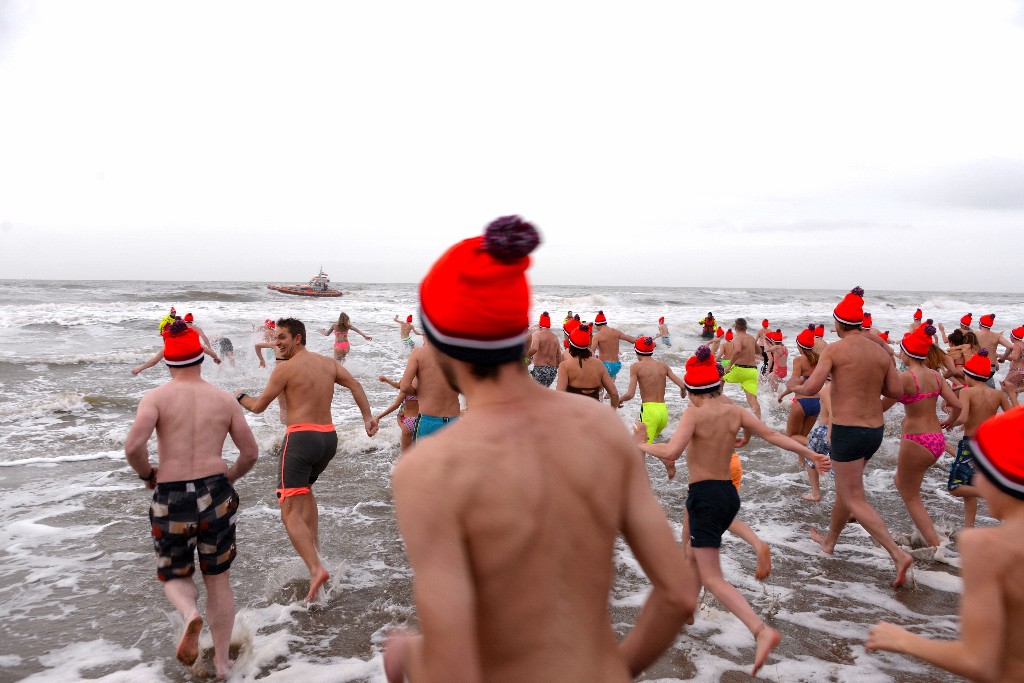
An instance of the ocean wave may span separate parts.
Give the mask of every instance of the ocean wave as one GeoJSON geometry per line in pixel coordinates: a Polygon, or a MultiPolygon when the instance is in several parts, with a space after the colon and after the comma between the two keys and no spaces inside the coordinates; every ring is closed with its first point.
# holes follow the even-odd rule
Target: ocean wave
{"type": "Polygon", "coordinates": [[[65,462],[82,462],[105,459],[119,461],[123,461],[125,456],[123,451],[109,451],[105,452],[100,452],[64,455],[47,457],[34,457],[5,461],[0,461],[0,467],[14,467],[28,465],[54,465],[65,462]]]}
{"type": "Polygon", "coordinates": [[[976,309],[980,310],[981,306],[963,301],[954,299],[930,299],[922,303],[920,307],[927,317],[929,309],[963,311],[968,312],[976,309]]]}

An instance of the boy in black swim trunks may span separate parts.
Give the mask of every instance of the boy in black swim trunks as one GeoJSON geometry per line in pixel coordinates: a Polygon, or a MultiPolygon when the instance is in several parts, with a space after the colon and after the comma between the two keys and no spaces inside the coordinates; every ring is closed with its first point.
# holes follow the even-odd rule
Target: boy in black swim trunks
{"type": "Polygon", "coordinates": [[[685,450],[689,481],[684,522],[684,539],[688,558],[696,567],[701,583],[731,612],[739,618],[755,637],[756,649],[752,676],[764,664],[770,651],[780,643],[781,635],[758,617],[739,591],[724,579],[721,571],[719,551],[723,533],[728,529],[740,507],[738,492],[731,479],[730,463],[738,432],[743,429],[773,444],[813,461],[824,472],[830,468],[829,457],[815,453],[788,437],[771,430],[750,412],[736,405],[720,401],[723,370],[716,364],[708,347],[702,345],[687,362],[684,383],[690,397],[690,403],[668,443],[648,444],[646,429],[641,423],[634,428],[634,440],[641,452],[653,455],[664,461],[674,462],[685,450]]]}
{"type": "Polygon", "coordinates": [[[204,351],[197,333],[182,321],[176,321],[165,331],[163,357],[172,377],[170,382],[146,394],[140,402],[135,420],[125,441],[127,461],[154,494],[150,511],[151,532],[157,556],[157,573],[168,599],[180,613],[186,627],[175,652],[179,661],[190,667],[198,657],[198,638],[204,622],[196,603],[198,591],[192,577],[195,569],[194,552],[198,550],[202,575],[207,591],[207,614],[213,638],[215,667],[218,678],[226,677],[231,666],[228,653],[234,616],[234,604],[228,572],[235,555],[235,518],[239,500],[231,484],[251,469],[257,460],[257,445],[240,409],[230,394],[204,381],[199,373],[204,351]],[[237,460],[230,468],[222,457],[223,444],[228,433],[240,451],[237,460]],[[158,436],[158,466],[150,466],[147,442],[155,428],[158,436]]]}

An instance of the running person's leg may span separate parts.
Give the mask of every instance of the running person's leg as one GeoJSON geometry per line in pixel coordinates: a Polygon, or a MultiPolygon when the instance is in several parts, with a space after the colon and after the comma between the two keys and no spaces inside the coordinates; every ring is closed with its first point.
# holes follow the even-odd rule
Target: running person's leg
{"type": "Polygon", "coordinates": [[[894,483],[914,524],[929,546],[936,547],[940,544],[940,540],[921,497],[921,487],[926,471],[937,461],[932,452],[920,444],[903,437],[900,442],[897,468],[894,477],[894,483]]]}

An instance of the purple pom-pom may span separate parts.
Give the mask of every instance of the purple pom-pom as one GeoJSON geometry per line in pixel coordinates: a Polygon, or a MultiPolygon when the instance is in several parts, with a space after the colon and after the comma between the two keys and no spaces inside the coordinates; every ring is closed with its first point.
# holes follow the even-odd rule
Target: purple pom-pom
{"type": "Polygon", "coordinates": [[[545,311],[541,314],[544,316],[549,316],[549,315],[548,311],[545,311]]]}
{"type": "Polygon", "coordinates": [[[590,328],[589,324],[585,323],[582,323],[577,329],[581,331],[582,332],[589,332],[590,328]]]}
{"type": "Polygon", "coordinates": [[[816,327],[816,325],[812,323],[810,324],[809,324],[807,329],[812,332],[815,331],[816,327]]]}
{"type": "Polygon", "coordinates": [[[707,360],[712,356],[710,348],[706,345],[702,345],[697,348],[695,352],[695,356],[698,361],[703,362],[707,360]]]}
{"type": "Polygon", "coordinates": [[[855,286],[851,291],[851,293],[858,296],[863,297],[864,293],[864,289],[859,286],[855,286]]]}
{"type": "Polygon", "coordinates": [[[865,317],[870,317],[872,314],[869,312],[865,311],[864,314],[865,317]]]}
{"type": "Polygon", "coordinates": [[[992,318],[994,320],[996,316],[994,313],[989,313],[991,314],[988,314],[990,318],[992,318]]]}
{"type": "Polygon", "coordinates": [[[930,325],[926,325],[924,329],[925,333],[929,336],[933,336],[935,335],[937,330],[934,326],[930,325]]]}
{"type": "Polygon", "coordinates": [[[176,335],[181,334],[189,329],[187,324],[178,317],[168,328],[170,335],[176,335]]]}
{"type": "Polygon", "coordinates": [[[721,363],[716,363],[716,369],[720,378],[725,376],[726,372],[725,369],[721,363]]]}
{"type": "Polygon", "coordinates": [[[966,317],[973,317],[973,314],[970,312],[968,312],[966,317]]]}
{"type": "Polygon", "coordinates": [[[931,325],[934,323],[933,319],[930,318],[925,321],[926,326],[927,325],[931,325]]]}
{"type": "Polygon", "coordinates": [[[540,236],[536,228],[531,223],[524,221],[517,215],[498,217],[486,227],[484,235],[484,248],[493,258],[503,261],[510,262],[521,258],[531,253],[540,244],[540,236]]]}
{"type": "Polygon", "coordinates": [[[653,345],[654,343],[653,338],[649,336],[645,337],[644,337],[642,341],[644,345],[653,345]]]}
{"type": "Polygon", "coordinates": [[[989,355],[989,350],[986,348],[981,348],[977,353],[977,355],[979,355],[983,357],[988,357],[989,355]]]}

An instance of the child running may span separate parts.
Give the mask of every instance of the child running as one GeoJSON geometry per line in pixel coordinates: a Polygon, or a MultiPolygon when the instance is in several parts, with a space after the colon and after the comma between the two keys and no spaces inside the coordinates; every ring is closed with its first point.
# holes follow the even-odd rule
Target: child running
{"type": "Polygon", "coordinates": [[[752,676],[762,667],[770,652],[781,642],[781,634],[759,618],[738,590],[723,578],[719,556],[722,534],[728,529],[740,507],[739,495],[731,480],[730,464],[737,433],[744,428],[774,445],[801,454],[815,462],[822,471],[830,468],[829,458],[810,451],[793,440],[770,429],[748,411],[718,400],[722,390],[722,374],[707,346],[702,346],[687,361],[684,382],[690,397],[690,403],[670,441],[664,444],[646,444],[646,429],[640,426],[634,428],[634,439],[640,451],[673,462],[685,451],[689,482],[684,529],[685,546],[689,561],[695,564],[700,579],[695,591],[701,583],[731,612],[739,618],[755,637],[756,647],[752,676]]]}
{"type": "MultiPolygon", "coordinates": [[[[379,423],[382,418],[398,410],[397,419],[400,430],[400,451],[403,453],[411,447],[414,441],[417,419],[419,415],[419,403],[416,394],[407,394],[401,390],[400,383],[381,375],[378,380],[399,390],[399,394],[390,406],[374,417],[379,423]]],[[[413,389],[415,392],[416,380],[413,380],[413,389]]]]}

